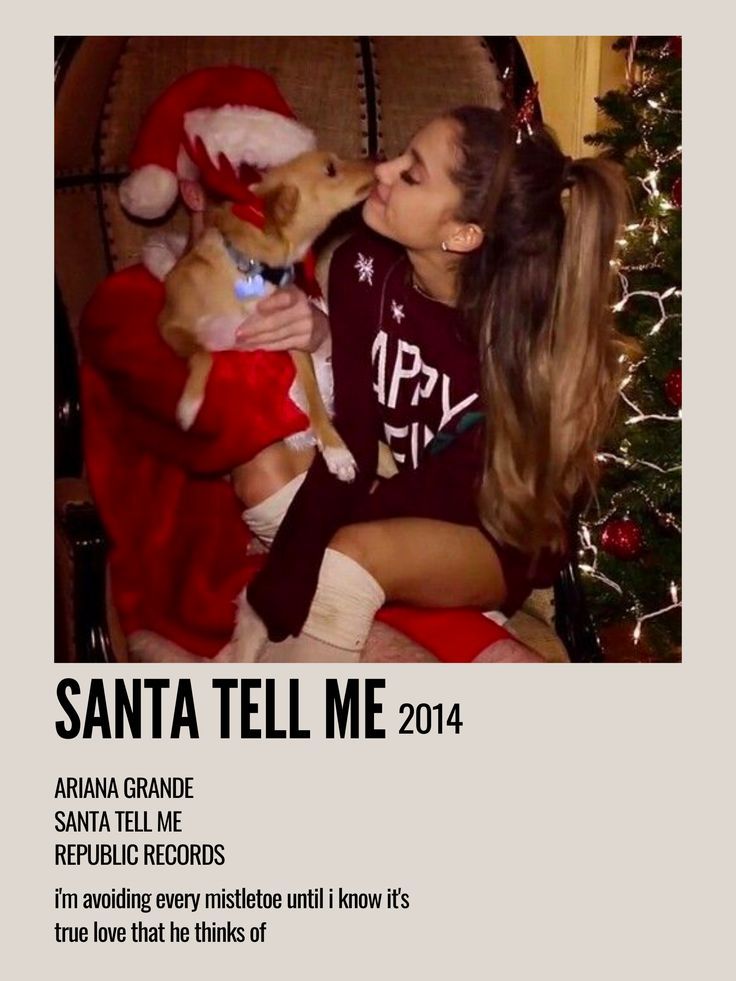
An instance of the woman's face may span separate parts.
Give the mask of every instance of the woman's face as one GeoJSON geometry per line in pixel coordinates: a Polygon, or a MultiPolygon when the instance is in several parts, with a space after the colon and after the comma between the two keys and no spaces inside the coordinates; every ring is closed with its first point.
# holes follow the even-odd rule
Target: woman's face
{"type": "Polygon", "coordinates": [[[412,250],[421,251],[440,249],[442,241],[447,239],[460,227],[455,218],[461,202],[461,192],[449,176],[458,164],[458,124],[447,118],[438,118],[416,133],[403,155],[378,165],[375,170],[377,185],[363,206],[363,219],[370,228],[412,250]]]}

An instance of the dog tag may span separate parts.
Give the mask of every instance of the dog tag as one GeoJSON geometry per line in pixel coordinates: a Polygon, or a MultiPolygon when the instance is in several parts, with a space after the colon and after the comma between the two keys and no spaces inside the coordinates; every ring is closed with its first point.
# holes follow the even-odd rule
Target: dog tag
{"type": "Polygon", "coordinates": [[[234,291],[237,298],[243,300],[250,298],[263,296],[265,292],[265,281],[260,273],[246,278],[241,277],[235,281],[234,291]]]}

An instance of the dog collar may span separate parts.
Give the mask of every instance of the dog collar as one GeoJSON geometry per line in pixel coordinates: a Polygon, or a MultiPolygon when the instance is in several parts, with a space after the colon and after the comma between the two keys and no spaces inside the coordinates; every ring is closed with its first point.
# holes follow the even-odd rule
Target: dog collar
{"type": "Polygon", "coordinates": [[[242,275],[237,279],[234,288],[236,296],[241,299],[264,295],[267,282],[277,287],[287,286],[294,282],[295,276],[294,266],[271,267],[249,256],[236,248],[230,240],[223,236],[224,246],[231,260],[242,275]]]}

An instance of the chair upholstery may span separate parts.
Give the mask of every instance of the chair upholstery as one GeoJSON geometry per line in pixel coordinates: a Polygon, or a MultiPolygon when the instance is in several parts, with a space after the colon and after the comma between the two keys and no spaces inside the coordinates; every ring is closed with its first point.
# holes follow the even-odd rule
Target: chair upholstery
{"type": "MultiPolygon", "coordinates": [[[[219,64],[241,64],[265,70],[273,76],[299,119],[316,132],[319,144],[348,157],[398,153],[412,132],[442,109],[469,102],[498,107],[502,101],[503,80],[487,39],[476,37],[94,37],[82,39],[61,80],[57,80],[56,117],[56,274],[60,295],[73,338],[82,309],[99,282],[111,272],[136,262],[152,223],[134,222],[121,211],[116,188],[128,169],[128,159],[144,113],[155,98],[178,77],[192,69],[219,64]]],[[[68,595],[71,580],[70,551],[60,533],[57,569],[60,627],[58,633],[69,657],[73,657],[75,630],[68,625],[75,605],[68,595]]],[[[534,615],[535,646],[553,661],[566,658],[564,648],[544,619],[534,615]]],[[[183,227],[187,217],[180,206],[168,220],[170,227],[183,227]]],[[[115,659],[125,656],[119,631],[115,638],[115,659]]],[[[521,618],[511,625],[523,639],[527,631],[521,618]]],[[[68,501],[56,505],[60,521],[68,501]]],[[[83,485],[76,484],[74,493],[85,498],[83,485]]],[[[68,497],[69,487],[62,487],[62,502],[68,497]]]]}

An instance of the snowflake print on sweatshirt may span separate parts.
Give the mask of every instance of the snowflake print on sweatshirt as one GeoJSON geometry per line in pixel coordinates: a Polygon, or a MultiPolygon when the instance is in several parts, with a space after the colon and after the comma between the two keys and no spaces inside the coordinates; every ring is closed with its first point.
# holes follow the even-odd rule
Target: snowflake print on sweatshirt
{"type": "Polygon", "coordinates": [[[350,394],[351,405],[358,405],[362,358],[371,362],[372,385],[362,396],[367,400],[364,411],[377,417],[382,440],[388,444],[400,469],[418,467],[430,443],[441,431],[454,430],[464,413],[477,409],[480,388],[479,361],[473,344],[463,333],[459,312],[418,292],[412,285],[408,257],[399,245],[365,232],[336,249],[331,270],[333,330],[338,347],[343,336],[347,339],[349,366],[338,369],[350,394]],[[369,292],[356,285],[356,280],[376,287],[369,292]],[[354,270],[357,276],[346,275],[347,270],[354,270]],[[358,345],[364,353],[357,355],[358,345]]]}
{"type": "Polygon", "coordinates": [[[373,286],[374,260],[372,257],[367,257],[358,251],[356,262],[354,268],[358,273],[359,282],[368,282],[369,285],[373,286]]]}

